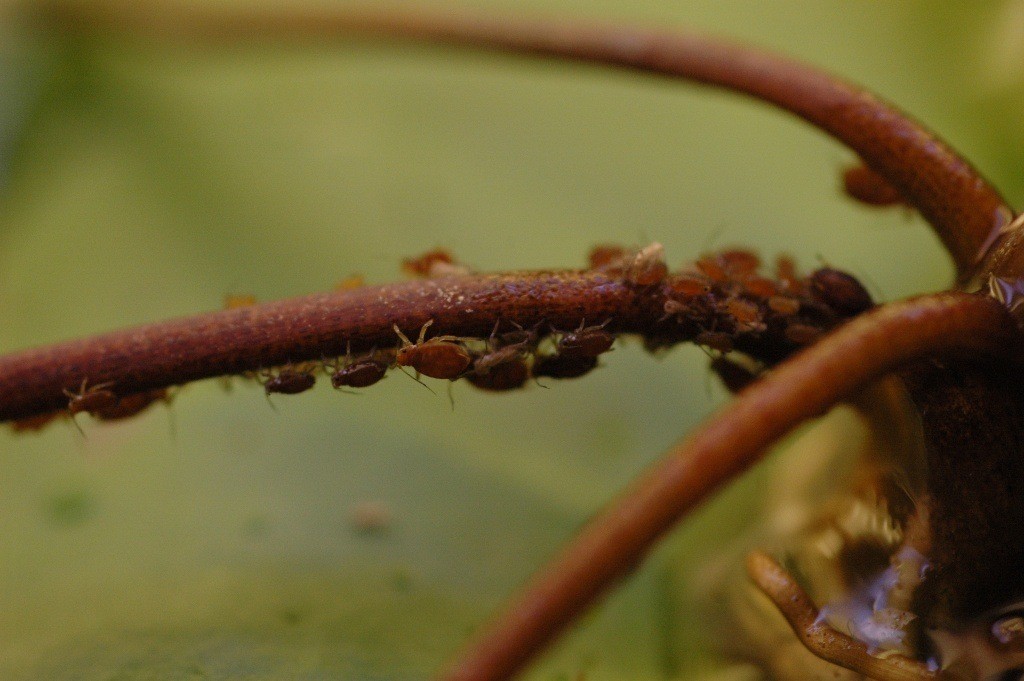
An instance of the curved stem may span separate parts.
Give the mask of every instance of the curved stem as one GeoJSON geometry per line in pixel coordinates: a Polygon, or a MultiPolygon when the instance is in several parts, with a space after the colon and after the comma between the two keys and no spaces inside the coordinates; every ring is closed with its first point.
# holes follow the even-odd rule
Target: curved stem
{"type": "Polygon", "coordinates": [[[975,267],[1014,214],[998,192],[966,161],[928,130],[889,104],[858,87],[802,63],[764,51],[682,32],[594,24],[474,18],[467,16],[336,8],[256,10],[241,7],[218,11],[205,4],[194,5],[137,3],[53,3],[49,6],[55,17],[74,28],[103,27],[164,37],[259,38],[333,38],[353,32],[436,41],[611,65],[704,83],[743,93],[791,112],[834,137],[854,151],[927,219],[947,248],[963,278],[975,267]]]}
{"type": "Polygon", "coordinates": [[[442,678],[446,681],[492,681],[508,679],[618,579],[626,575],[669,528],[724,483],[757,461],[766,448],[800,422],[823,413],[833,404],[874,379],[911,360],[938,353],[994,355],[1009,352],[1019,343],[1016,328],[1005,309],[991,299],[970,294],[944,293],[889,305],[858,317],[776,369],[737,397],[728,407],[669,452],[594,520],[541,572],[442,678]]]}
{"type": "Polygon", "coordinates": [[[938,678],[938,673],[930,669],[923,663],[898,654],[883,658],[872,656],[864,643],[842,633],[820,620],[819,613],[806,593],[774,559],[759,551],[753,551],[747,556],[746,563],[748,574],[762,593],[771,600],[809,651],[822,659],[880,681],[932,681],[938,678]]]}

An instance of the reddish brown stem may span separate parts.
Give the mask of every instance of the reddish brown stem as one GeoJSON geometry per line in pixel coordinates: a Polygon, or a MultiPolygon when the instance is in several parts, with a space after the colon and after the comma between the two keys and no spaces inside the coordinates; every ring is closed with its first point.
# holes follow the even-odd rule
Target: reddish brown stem
{"type": "Polygon", "coordinates": [[[493,681],[510,678],[615,581],[628,573],[667,530],[724,483],[757,461],[766,448],[803,420],[816,416],[870,381],[914,359],[938,353],[997,355],[1012,351],[1020,340],[1007,311],[992,299],[968,294],[944,293],[885,306],[856,318],[748,388],[733,403],[673,449],[604,511],[600,513],[564,551],[538,575],[442,678],[446,681],[493,681]]]}
{"type": "Polygon", "coordinates": [[[867,678],[883,681],[933,681],[938,678],[938,673],[929,669],[924,663],[897,654],[884,658],[872,656],[864,643],[842,633],[820,620],[819,612],[805,592],[775,560],[759,551],[749,553],[746,562],[748,574],[762,593],[771,600],[809,651],[822,659],[862,674],[867,678]]]}
{"type": "Polygon", "coordinates": [[[744,93],[789,111],[841,141],[858,155],[931,223],[964,277],[978,265],[983,251],[1014,215],[998,192],[966,161],[924,127],[894,107],[862,89],[800,62],[759,50],[681,32],[594,24],[474,18],[466,16],[330,8],[259,10],[240,7],[217,11],[204,4],[107,3],[52,3],[57,17],[75,27],[98,26],[151,35],[227,38],[335,38],[350,32],[437,41],[611,65],[699,82],[744,93]]]}
{"type": "Polygon", "coordinates": [[[544,323],[558,329],[573,329],[584,319],[602,322],[611,318],[614,330],[626,332],[649,332],[664,315],[664,294],[659,287],[638,288],[603,273],[566,271],[464,276],[432,280],[421,280],[308,296],[177,319],[0,357],[0,421],[24,418],[66,407],[69,400],[64,390],[76,391],[85,378],[90,385],[106,384],[121,396],[209,377],[346,354],[350,343],[352,352],[396,345],[395,324],[414,338],[424,323],[433,320],[431,335],[449,334],[487,338],[497,320],[513,320],[525,328],[544,323]]]}

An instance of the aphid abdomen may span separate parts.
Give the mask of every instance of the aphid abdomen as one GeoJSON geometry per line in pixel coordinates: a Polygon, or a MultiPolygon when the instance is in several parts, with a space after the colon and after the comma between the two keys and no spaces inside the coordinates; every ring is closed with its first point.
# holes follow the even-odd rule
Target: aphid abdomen
{"type": "Polygon", "coordinates": [[[429,341],[421,344],[403,347],[398,351],[396,363],[401,366],[409,366],[421,374],[433,378],[445,380],[454,380],[461,376],[469,367],[472,359],[468,351],[460,345],[445,341],[429,341]]]}
{"type": "Polygon", "coordinates": [[[119,420],[129,418],[140,413],[158,401],[168,401],[168,389],[159,389],[151,391],[129,395],[120,398],[112,405],[91,411],[93,416],[102,420],[119,420]]]}
{"type": "Polygon", "coordinates": [[[575,378],[585,375],[595,368],[598,362],[597,357],[589,356],[559,355],[538,357],[533,365],[532,372],[535,377],[546,377],[558,379],[575,378]]]}
{"type": "Polygon", "coordinates": [[[557,344],[559,353],[566,356],[582,358],[594,358],[610,350],[615,340],[614,335],[604,330],[602,326],[590,326],[592,327],[581,328],[573,332],[564,334],[557,344]]]}
{"type": "Polygon", "coordinates": [[[273,393],[291,395],[302,393],[312,388],[315,384],[315,376],[309,373],[287,370],[283,370],[279,374],[268,379],[264,384],[265,391],[268,395],[273,393]]]}
{"type": "Polygon", "coordinates": [[[334,388],[350,387],[355,388],[364,388],[375,384],[384,378],[388,367],[385,363],[370,359],[354,360],[354,362],[334,372],[331,376],[331,383],[334,388]]]}

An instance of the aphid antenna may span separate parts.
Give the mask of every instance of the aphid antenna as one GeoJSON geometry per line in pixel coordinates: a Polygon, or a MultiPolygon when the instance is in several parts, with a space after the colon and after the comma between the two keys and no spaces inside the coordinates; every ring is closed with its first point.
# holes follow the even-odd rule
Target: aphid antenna
{"type": "Polygon", "coordinates": [[[70,420],[78,432],[84,440],[88,439],[83,429],[79,423],[76,418],[77,414],[70,414],[70,420]]]}
{"type": "Polygon", "coordinates": [[[430,392],[436,397],[437,396],[436,392],[423,382],[418,376],[414,376],[406,371],[401,365],[396,365],[396,368],[411,379],[417,383],[421,385],[430,392]]]}

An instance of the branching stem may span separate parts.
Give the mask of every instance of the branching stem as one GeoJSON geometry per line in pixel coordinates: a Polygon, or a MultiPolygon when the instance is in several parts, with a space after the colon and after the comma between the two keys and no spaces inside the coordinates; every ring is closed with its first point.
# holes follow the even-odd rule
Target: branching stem
{"type": "Polygon", "coordinates": [[[628,573],[673,525],[725,483],[757,461],[767,447],[804,420],[821,414],[830,406],[876,378],[916,358],[943,353],[989,356],[1012,352],[1019,342],[1017,329],[1005,309],[992,299],[968,294],[944,293],[892,304],[865,313],[779,367],[737,397],[728,407],[675,447],[600,514],[552,561],[484,632],[442,679],[449,681],[496,681],[512,677],[613,583],[628,573]]]}

